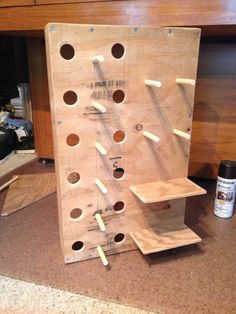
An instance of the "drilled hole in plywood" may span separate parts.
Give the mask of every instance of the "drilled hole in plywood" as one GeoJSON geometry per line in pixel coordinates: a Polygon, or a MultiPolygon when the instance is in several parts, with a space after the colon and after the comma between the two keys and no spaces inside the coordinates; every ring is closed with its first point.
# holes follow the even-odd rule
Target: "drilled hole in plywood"
{"type": "Polygon", "coordinates": [[[79,144],[80,139],[78,135],[75,134],[71,134],[67,136],[66,141],[67,145],[69,145],[69,146],[73,147],[79,144]]]}
{"type": "Polygon", "coordinates": [[[123,201],[119,201],[115,203],[114,206],[114,210],[116,213],[120,213],[124,211],[125,203],[123,201]]]}
{"type": "Polygon", "coordinates": [[[75,172],[73,172],[69,174],[68,177],[68,179],[67,177],[69,183],[73,184],[77,183],[80,179],[80,177],[79,173],[75,172]]]}
{"type": "Polygon", "coordinates": [[[74,105],[76,103],[78,98],[76,93],[75,92],[70,90],[70,91],[65,92],[63,96],[63,98],[64,102],[68,105],[74,105]]]}
{"type": "Polygon", "coordinates": [[[113,177],[116,179],[121,179],[124,175],[124,169],[122,168],[115,168],[117,169],[113,170],[113,177]]]}
{"type": "Polygon", "coordinates": [[[74,56],[75,52],[73,46],[69,44],[64,44],[60,49],[60,53],[63,59],[67,60],[71,60],[74,56]]]}
{"type": "Polygon", "coordinates": [[[117,59],[121,59],[123,56],[125,52],[125,49],[123,45],[119,43],[117,43],[113,45],[111,51],[113,57],[117,59]]]}
{"type": "Polygon", "coordinates": [[[124,101],[125,95],[124,91],[120,90],[116,90],[116,92],[115,90],[112,97],[114,102],[118,104],[122,103],[124,101]]]}
{"type": "Polygon", "coordinates": [[[121,130],[116,131],[113,135],[113,139],[115,143],[122,143],[125,139],[125,133],[121,130]]]}
{"type": "Polygon", "coordinates": [[[115,235],[114,239],[115,243],[119,243],[119,244],[123,242],[124,242],[125,238],[125,235],[123,233],[119,233],[115,235]]]}
{"type": "Polygon", "coordinates": [[[84,243],[81,241],[78,241],[74,242],[72,246],[72,250],[77,251],[82,251],[82,250],[84,247],[84,243]]]}
{"type": "Polygon", "coordinates": [[[81,218],[82,214],[82,210],[79,208],[75,208],[71,211],[70,216],[72,219],[77,219],[81,218]]]}

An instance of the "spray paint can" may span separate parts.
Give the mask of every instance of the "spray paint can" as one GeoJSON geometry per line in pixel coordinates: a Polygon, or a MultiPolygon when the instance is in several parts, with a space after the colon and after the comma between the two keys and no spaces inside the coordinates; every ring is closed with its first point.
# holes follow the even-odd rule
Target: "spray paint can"
{"type": "Polygon", "coordinates": [[[236,188],[236,161],[224,160],[222,160],[219,167],[217,183],[216,190],[216,194],[214,208],[214,214],[217,216],[221,218],[230,218],[233,214],[235,196],[236,188]]]}

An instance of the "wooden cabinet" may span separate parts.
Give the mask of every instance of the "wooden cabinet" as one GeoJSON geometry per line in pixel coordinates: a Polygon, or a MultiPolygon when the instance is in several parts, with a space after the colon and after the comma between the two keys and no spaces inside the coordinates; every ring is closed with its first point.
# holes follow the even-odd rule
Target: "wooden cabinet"
{"type": "Polygon", "coordinates": [[[235,138],[236,132],[236,70],[236,38],[229,38],[227,39],[219,37],[220,38],[208,38],[203,40],[200,50],[197,85],[196,86],[194,114],[193,118],[192,141],[190,159],[189,173],[196,176],[210,178],[216,178],[220,160],[225,159],[231,159],[236,160],[236,142],[235,138]]]}
{"type": "Polygon", "coordinates": [[[47,72],[46,62],[45,45],[44,39],[40,38],[32,38],[28,40],[29,63],[30,79],[31,86],[32,108],[34,129],[35,141],[35,147],[37,156],[43,158],[53,159],[53,143],[52,134],[51,119],[49,97],[48,87],[47,72]]]}
{"type": "Polygon", "coordinates": [[[0,7],[4,7],[19,6],[30,5],[34,5],[35,0],[0,0],[0,7]]]}
{"type": "MultiPolygon", "coordinates": [[[[56,4],[51,1],[44,4],[30,6],[6,8],[1,8],[1,23],[0,30],[16,31],[43,30],[45,26],[48,22],[53,22],[93,24],[109,24],[146,25],[173,26],[210,25],[220,25],[220,29],[225,25],[236,25],[236,0],[216,0],[212,1],[200,0],[137,0],[109,1],[105,0],[101,1],[86,1],[80,0],[78,1],[63,1],[64,3],[56,4]]],[[[47,0],[37,0],[37,4],[41,1],[47,0]]],[[[56,1],[61,3],[62,0],[56,1]]]]}
{"type": "Polygon", "coordinates": [[[38,5],[44,5],[61,4],[77,3],[101,1],[101,2],[104,0],[0,0],[0,7],[9,7],[24,6],[29,5],[27,6],[38,5]]]}
{"type": "Polygon", "coordinates": [[[35,4],[41,4],[39,5],[46,4],[59,4],[74,3],[89,2],[102,1],[104,0],[78,0],[80,1],[76,0],[35,0],[35,4]]]}

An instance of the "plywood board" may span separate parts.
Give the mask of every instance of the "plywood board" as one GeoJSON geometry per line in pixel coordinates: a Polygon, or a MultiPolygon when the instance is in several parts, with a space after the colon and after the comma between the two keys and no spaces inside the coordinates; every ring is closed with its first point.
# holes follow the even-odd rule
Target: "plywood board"
{"type": "Polygon", "coordinates": [[[7,216],[31,204],[36,202],[45,197],[55,192],[56,190],[56,181],[54,173],[47,173],[45,174],[34,174],[20,175],[18,179],[10,186],[2,209],[1,216],[7,216]]]}
{"type": "Polygon", "coordinates": [[[192,244],[200,242],[201,238],[185,225],[183,224],[175,224],[173,221],[170,225],[166,224],[158,228],[150,229],[144,229],[130,234],[133,239],[143,254],[148,254],[162,251],[192,244]]]}
{"type": "Polygon", "coordinates": [[[144,203],[149,203],[160,202],[168,200],[180,198],[206,194],[206,190],[205,190],[186,178],[175,178],[177,179],[172,179],[165,181],[159,181],[142,184],[130,187],[131,191],[144,203]]]}
{"type": "Polygon", "coordinates": [[[177,77],[195,79],[197,65],[200,34],[200,29],[115,26],[93,25],[61,24],[51,23],[45,29],[51,107],[53,127],[55,161],[57,178],[58,208],[61,245],[66,263],[98,257],[96,246],[101,245],[106,255],[130,250],[136,247],[129,233],[152,227],[175,216],[181,224],[184,220],[184,199],[179,202],[165,202],[149,207],[138,200],[130,190],[130,186],[161,180],[166,180],[187,176],[190,141],[179,137],[173,134],[174,127],[191,135],[191,129],[194,93],[194,86],[181,86],[175,82],[177,77]],[[106,231],[101,233],[94,216],[98,211],[106,224],[106,231]],[[145,130],[151,132],[161,138],[158,144],[142,136],[145,130]],[[162,81],[161,88],[148,87],[143,83],[146,79],[162,81]],[[124,53],[119,59],[114,54],[115,43],[123,46],[124,53]],[[98,178],[104,186],[105,195],[101,192],[94,182],[98,178]],[[105,61],[94,64],[91,59],[101,54],[105,61]],[[95,143],[100,143],[106,151],[105,155],[100,153],[95,147],[95,143]],[[100,104],[106,112],[102,113],[94,107],[94,101],[100,104]],[[115,134],[123,132],[125,136],[119,143],[115,134]],[[116,178],[115,175],[122,170],[124,174],[122,178],[116,178]],[[123,101],[115,96],[117,92],[124,95],[123,101]],[[116,236],[121,234],[125,237],[117,243],[116,236]],[[73,183],[69,178],[76,179],[76,173],[78,181],[73,183]],[[123,208],[118,208],[122,202],[123,208]]]}

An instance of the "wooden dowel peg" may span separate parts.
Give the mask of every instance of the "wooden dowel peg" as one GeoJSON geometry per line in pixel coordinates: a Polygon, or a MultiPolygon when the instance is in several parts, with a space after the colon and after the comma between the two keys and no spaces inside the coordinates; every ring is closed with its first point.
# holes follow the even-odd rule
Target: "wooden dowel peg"
{"type": "Polygon", "coordinates": [[[102,55],[98,55],[94,57],[93,56],[92,61],[94,63],[99,63],[104,61],[104,56],[102,55]]]}
{"type": "Polygon", "coordinates": [[[108,261],[103,250],[101,246],[97,246],[97,248],[96,248],[100,258],[104,266],[107,266],[108,265],[108,261]]]}
{"type": "Polygon", "coordinates": [[[94,145],[98,151],[101,155],[106,155],[107,154],[107,150],[99,143],[97,141],[94,145]]]}
{"type": "Polygon", "coordinates": [[[95,181],[95,183],[99,189],[103,194],[106,194],[108,191],[104,184],[101,182],[102,181],[96,178],[95,181]]]}
{"type": "Polygon", "coordinates": [[[96,109],[102,113],[105,113],[107,111],[106,107],[97,102],[93,101],[92,104],[96,109]]]}
{"type": "Polygon", "coordinates": [[[147,131],[144,131],[143,134],[145,137],[157,143],[160,141],[160,138],[152,133],[147,131]]]}
{"type": "Polygon", "coordinates": [[[195,84],[195,80],[192,79],[178,78],[177,77],[176,82],[177,84],[184,85],[189,85],[194,86],[195,84]]]}
{"type": "Polygon", "coordinates": [[[154,87],[158,87],[158,88],[162,86],[162,83],[159,81],[153,80],[149,80],[147,79],[143,82],[148,86],[154,87]]]}
{"type": "Polygon", "coordinates": [[[101,231],[104,232],[106,229],[105,225],[100,214],[98,212],[95,216],[96,219],[98,224],[101,231]]]}
{"type": "Polygon", "coordinates": [[[189,136],[191,135],[187,133],[179,130],[178,129],[174,129],[173,132],[175,135],[179,136],[188,140],[189,140],[191,136],[189,136]]]}
{"type": "Polygon", "coordinates": [[[4,184],[0,186],[0,192],[9,186],[20,177],[18,176],[14,176],[13,178],[8,181],[4,184]]]}

